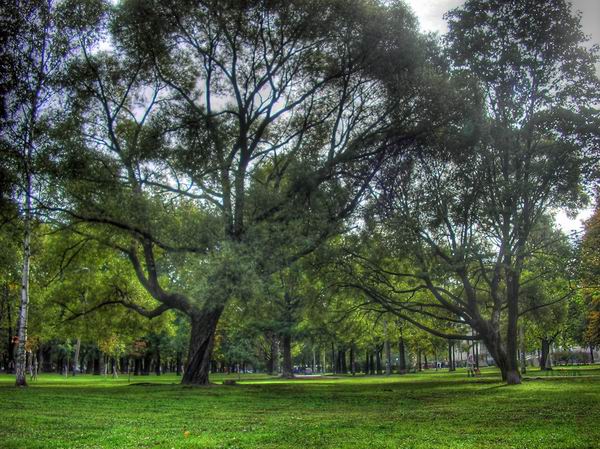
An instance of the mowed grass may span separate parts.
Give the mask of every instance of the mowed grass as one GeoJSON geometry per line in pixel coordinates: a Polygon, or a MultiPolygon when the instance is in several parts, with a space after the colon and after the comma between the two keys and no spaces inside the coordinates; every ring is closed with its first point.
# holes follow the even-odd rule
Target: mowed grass
{"type": "MultiPolygon", "coordinates": [[[[259,375],[243,376],[236,386],[182,387],[173,375],[132,378],[130,385],[126,376],[115,379],[92,376],[64,377],[44,374],[27,389],[15,389],[12,376],[0,375],[0,448],[279,448],[486,448],[551,449],[600,448],[600,368],[578,370],[556,370],[553,376],[540,376],[535,372],[520,386],[507,387],[501,383],[496,372],[488,369],[481,378],[469,379],[465,373],[429,372],[399,376],[344,377],[286,381],[259,375]]],[[[219,384],[226,376],[215,376],[212,381],[219,384]]]]}

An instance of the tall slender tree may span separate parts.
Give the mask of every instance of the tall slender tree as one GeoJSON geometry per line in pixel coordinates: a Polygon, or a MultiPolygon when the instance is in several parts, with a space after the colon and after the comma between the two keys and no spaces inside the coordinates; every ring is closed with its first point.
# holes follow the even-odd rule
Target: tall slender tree
{"type": "Polygon", "coordinates": [[[15,176],[20,207],[20,220],[23,230],[21,291],[18,318],[18,338],[16,362],[16,385],[26,386],[26,352],[28,309],[30,299],[29,284],[32,234],[34,226],[35,210],[34,197],[41,193],[43,183],[36,166],[36,161],[47,142],[47,123],[53,110],[50,106],[56,101],[57,86],[56,79],[65,67],[65,61],[70,49],[70,42],[66,34],[62,34],[61,25],[64,14],[68,8],[67,2],[34,0],[23,2],[9,2],[2,8],[3,22],[7,27],[2,62],[2,147],[7,150],[7,159],[12,161],[12,171],[15,176]]]}
{"type": "Polygon", "coordinates": [[[585,234],[583,239],[581,251],[582,255],[581,276],[581,282],[583,289],[585,301],[588,307],[587,322],[587,327],[584,337],[580,340],[585,340],[589,345],[592,358],[593,358],[593,348],[600,346],[600,259],[599,255],[600,243],[600,208],[597,202],[594,213],[587,221],[585,225],[585,234]]]}

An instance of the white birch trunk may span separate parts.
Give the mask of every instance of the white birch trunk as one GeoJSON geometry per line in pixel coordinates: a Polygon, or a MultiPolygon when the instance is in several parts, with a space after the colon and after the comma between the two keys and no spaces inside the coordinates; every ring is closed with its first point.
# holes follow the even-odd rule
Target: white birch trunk
{"type": "Polygon", "coordinates": [[[81,341],[79,337],[78,337],[76,341],[74,359],[73,375],[79,374],[80,372],[80,365],[79,361],[80,355],[80,349],[81,341]]]}
{"type": "Polygon", "coordinates": [[[23,255],[23,260],[22,279],[18,326],[18,338],[16,362],[16,386],[27,386],[26,371],[26,352],[27,330],[29,295],[29,279],[31,250],[30,246],[31,234],[31,174],[28,166],[26,172],[26,186],[25,193],[23,255]]]}

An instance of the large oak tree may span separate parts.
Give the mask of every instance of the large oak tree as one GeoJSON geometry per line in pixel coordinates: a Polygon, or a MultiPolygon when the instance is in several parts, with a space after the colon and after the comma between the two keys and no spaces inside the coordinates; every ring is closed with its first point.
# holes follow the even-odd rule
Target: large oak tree
{"type": "Polygon", "coordinates": [[[126,1],[101,9],[85,4],[72,9],[74,16],[98,17],[97,26],[79,29],[80,58],[74,62],[68,84],[72,91],[68,104],[72,114],[59,131],[58,178],[63,187],[50,209],[87,238],[93,224],[93,236],[127,256],[141,283],[158,303],[152,311],[124,298],[121,303],[151,318],[174,308],[190,317],[191,339],[184,383],[206,384],[216,325],[229,299],[252,296],[256,283],[311,252],[332,235],[340,234],[386,156],[399,152],[438,124],[439,98],[434,87],[443,82],[428,41],[417,34],[415,20],[402,4],[384,5],[374,1],[301,1],[126,1]],[[112,45],[106,42],[106,30],[110,29],[112,45]]]}

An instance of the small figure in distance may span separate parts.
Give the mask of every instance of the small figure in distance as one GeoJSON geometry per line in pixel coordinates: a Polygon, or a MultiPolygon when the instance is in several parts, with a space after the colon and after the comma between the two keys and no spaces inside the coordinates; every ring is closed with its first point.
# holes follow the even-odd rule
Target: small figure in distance
{"type": "Polygon", "coordinates": [[[473,354],[469,354],[467,358],[467,373],[468,377],[475,377],[474,363],[474,359],[472,355],[473,354]]]}

